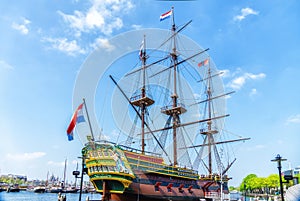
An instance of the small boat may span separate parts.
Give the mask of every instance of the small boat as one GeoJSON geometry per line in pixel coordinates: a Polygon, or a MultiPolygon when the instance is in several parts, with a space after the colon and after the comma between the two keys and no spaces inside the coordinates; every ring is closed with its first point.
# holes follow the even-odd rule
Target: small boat
{"type": "Polygon", "coordinates": [[[36,193],[45,193],[46,189],[45,186],[37,186],[33,188],[33,192],[36,193]]]}
{"type": "Polygon", "coordinates": [[[74,187],[68,187],[64,189],[61,191],[64,193],[77,193],[79,189],[78,189],[74,187]]]}
{"type": "Polygon", "coordinates": [[[52,186],[46,190],[46,192],[51,193],[58,193],[62,192],[62,188],[59,186],[52,186]]]}
{"type": "Polygon", "coordinates": [[[15,185],[9,186],[6,191],[7,193],[14,192],[20,192],[20,189],[18,185],[16,183],[15,185]]]}

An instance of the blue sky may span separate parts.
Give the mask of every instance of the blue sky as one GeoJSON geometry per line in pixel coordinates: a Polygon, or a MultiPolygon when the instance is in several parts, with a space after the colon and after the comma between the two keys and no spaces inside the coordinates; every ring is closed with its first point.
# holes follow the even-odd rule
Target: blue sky
{"type": "MultiPolygon", "coordinates": [[[[108,39],[123,32],[143,28],[169,28],[167,23],[159,21],[159,16],[174,6],[177,23],[183,24],[192,18],[192,24],[184,30],[184,34],[196,41],[200,46],[210,48],[209,53],[219,70],[226,72],[223,80],[226,91],[237,91],[228,101],[227,110],[231,115],[226,121],[226,129],[234,134],[252,138],[248,142],[241,144],[236,151],[237,161],[228,173],[234,178],[229,185],[238,185],[242,178],[251,172],[263,177],[277,172],[276,165],[270,162],[278,153],[289,160],[283,164],[283,168],[299,166],[300,95],[299,91],[300,35],[300,3],[296,0],[283,1],[279,0],[247,0],[243,1],[229,0],[225,2],[216,0],[206,1],[201,0],[189,1],[122,0],[101,0],[85,1],[79,0],[61,1],[3,0],[0,6],[0,25],[1,29],[0,44],[0,134],[0,174],[21,174],[33,179],[37,178],[45,179],[48,172],[62,177],[64,160],[68,158],[68,171],[74,170],[80,154],[81,144],[78,140],[67,142],[66,130],[73,112],[72,103],[73,90],[77,75],[83,63],[98,45],[105,45],[108,39]]],[[[69,175],[69,180],[74,179],[69,175]]]]}

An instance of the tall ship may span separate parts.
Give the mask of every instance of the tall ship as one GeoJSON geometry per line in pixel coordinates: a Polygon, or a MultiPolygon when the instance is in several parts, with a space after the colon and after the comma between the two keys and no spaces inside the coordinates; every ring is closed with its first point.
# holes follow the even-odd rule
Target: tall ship
{"type": "MultiPolygon", "coordinates": [[[[127,129],[118,128],[124,140],[120,142],[119,137],[113,140],[108,140],[102,132],[99,138],[94,135],[92,127],[82,151],[82,156],[85,169],[97,192],[103,195],[102,200],[109,201],[151,201],[156,200],[191,201],[225,199],[229,192],[228,187],[229,176],[228,171],[236,159],[227,151],[228,143],[247,140],[248,138],[225,139],[224,128],[224,118],[228,116],[225,112],[225,99],[233,92],[225,93],[222,83],[222,72],[218,71],[208,53],[208,49],[204,49],[198,46],[193,51],[188,43],[179,38],[184,37],[181,33],[192,21],[188,22],[182,26],[176,26],[174,16],[173,9],[161,16],[161,20],[169,16],[171,23],[171,29],[157,48],[147,48],[148,40],[151,36],[151,31],[147,32],[138,40],[142,42],[136,54],[137,64],[126,67],[129,62],[123,62],[123,67],[128,72],[118,81],[113,74],[108,76],[118,96],[119,103],[112,102],[112,107],[118,106],[118,112],[115,118],[120,118],[124,113],[131,122],[123,124],[127,129]]],[[[81,104],[75,112],[78,117],[77,111],[83,109],[81,104]]],[[[87,108],[84,100],[83,104],[87,113],[87,108]]],[[[72,129],[77,122],[73,122],[72,129]]],[[[90,119],[86,112],[87,119],[90,119]]]]}

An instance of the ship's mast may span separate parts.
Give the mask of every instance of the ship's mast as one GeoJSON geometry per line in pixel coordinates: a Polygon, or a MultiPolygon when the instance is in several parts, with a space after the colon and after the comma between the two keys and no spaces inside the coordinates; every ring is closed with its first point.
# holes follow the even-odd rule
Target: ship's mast
{"type": "Polygon", "coordinates": [[[175,35],[176,29],[174,17],[174,8],[172,7],[172,29],[173,42],[173,46],[172,51],[170,54],[172,62],[173,70],[173,94],[171,95],[172,101],[172,106],[171,108],[165,107],[161,112],[167,115],[172,116],[172,121],[173,141],[173,165],[176,166],[178,165],[177,154],[177,129],[179,125],[179,119],[180,121],[179,115],[180,115],[185,112],[186,112],[186,109],[181,106],[178,102],[177,87],[177,75],[178,57],[176,47],[176,33],[175,35]]]}
{"type": "Polygon", "coordinates": [[[214,140],[213,135],[218,133],[218,131],[213,129],[212,128],[212,91],[211,86],[212,84],[210,63],[210,59],[207,61],[209,62],[208,67],[208,73],[207,88],[207,92],[206,90],[207,95],[208,113],[208,119],[209,119],[206,124],[207,124],[207,130],[202,131],[201,134],[206,135],[207,137],[208,155],[208,170],[210,177],[212,174],[212,147],[214,144],[214,140]]]}
{"type": "MultiPolygon", "coordinates": [[[[214,142],[212,142],[213,138],[212,135],[213,133],[217,133],[217,131],[212,132],[212,128],[211,126],[212,122],[210,119],[207,123],[208,129],[208,144],[209,152],[208,150],[209,156],[209,175],[213,174],[212,173],[212,153],[211,149],[212,145],[210,145],[214,142]]],[[[212,101],[210,100],[212,96],[211,85],[211,79],[208,79],[208,87],[207,92],[209,101],[208,102],[208,118],[211,119],[212,115],[212,101]]],[[[212,76],[211,75],[211,72],[210,67],[209,65],[208,72],[208,77],[212,76]]]]}
{"type": "Polygon", "coordinates": [[[147,97],[146,92],[146,62],[147,58],[146,51],[146,45],[145,36],[144,36],[140,50],[140,58],[142,62],[142,83],[141,94],[132,98],[130,103],[141,108],[141,127],[142,131],[141,136],[141,144],[142,152],[144,155],[145,151],[145,119],[146,107],[151,105],[155,102],[151,98],[147,97]]]}
{"type": "MultiPolygon", "coordinates": [[[[173,104],[173,108],[176,108],[177,106],[177,97],[178,99],[177,92],[177,75],[176,73],[177,69],[177,65],[178,59],[177,61],[176,44],[176,37],[173,37],[173,49],[171,55],[172,61],[174,66],[173,70],[174,74],[174,94],[171,96],[173,104]]],[[[172,114],[173,118],[173,143],[174,165],[175,167],[178,163],[177,158],[177,133],[178,115],[175,113],[172,114]]],[[[172,7],[172,22],[173,20],[172,27],[172,35],[174,35],[176,30],[174,16],[174,10],[172,7]]]]}
{"type": "MultiPolygon", "coordinates": [[[[146,97],[145,82],[146,74],[145,70],[146,60],[145,39],[145,35],[142,43],[141,52],[142,68],[144,69],[142,70],[143,76],[143,85],[141,90],[142,96],[142,98],[144,98],[146,97]]],[[[141,114],[142,118],[141,122],[142,134],[142,153],[144,153],[145,149],[145,133],[144,129],[145,125],[144,126],[145,120],[145,109],[146,111],[145,103],[141,103],[141,114]]]]}

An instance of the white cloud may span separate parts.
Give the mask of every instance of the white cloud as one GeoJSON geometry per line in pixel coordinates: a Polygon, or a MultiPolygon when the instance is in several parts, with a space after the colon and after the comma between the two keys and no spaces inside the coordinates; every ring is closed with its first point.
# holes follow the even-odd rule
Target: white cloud
{"type": "Polygon", "coordinates": [[[13,22],[12,24],[12,28],[21,32],[21,34],[27,35],[29,32],[28,25],[32,22],[28,20],[29,19],[23,18],[22,21],[22,23],[18,23],[20,24],[13,22]]]}
{"type": "Polygon", "coordinates": [[[102,38],[97,38],[95,43],[91,46],[95,49],[98,47],[100,47],[104,49],[109,52],[113,51],[115,48],[115,46],[111,45],[113,44],[110,44],[108,39],[102,38]]]}
{"type": "Polygon", "coordinates": [[[119,29],[123,27],[123,22],[120,16],[124,14],[129,12],[133,7],[131,0],[91,0],[91,7],[85,12],[76,10],[73,14],[66,14],[61,11],[57,11],[63,18],[65,22],[69,23],[70,27],[76,31],[75,35],[79,36],[83,32],[88,32],[96,30],[100,30],[103,34],[108,35],[112,33],[114,29],[119,29]]]}
{"type": "Polygon", "coordinates": [[[69,40],[66,38],[44,38],[43,41],[45,42],[49,42],[51,45],[51,47],[60,51],[68,54],[69,55],[74,56],[79,53],[80,54],[85,54],[86,51],[83,49],[78,45],[76,40],[67,41],[69,40]]]}
{"type": "Polygon", "coordinates": [[[250,96],[253,96],[257,94],[257,90],[254,88],[253,88],[250,93],[250,96]]]}
{"type": "Polygon", "coordinates": [[[14,70],[13,69],[15,68],[6,62],[2,60],[0,60],[0,69],[14,70]]]}
{"type": "Polygon", "coordinates": [[[256,80],[265,78],[267,76],[263,73],[256,74],[248,73],[244,73],[244,74],[238,77],[237,77],[231,81],[228,85],[230,87],[236,90],[237,90],[241,89],[248,79],[249,80],[256,80]]]}
{"type": "Polygon", "coordinates": [[[293,115],[289,117],[288,118],[286,122],[287,124],[292,123],[300,124],[300,114],[295,114],[297,115],[293,115]]]}
{"type": "Polygon", "coordinates": [[[234,17],[234,20],[237,21],[241,21],[245,19],[248,15],[258,15],[259,13],[259,12],[252,9],[248,7],[244,8],[241,9],[241,14],[234,17]]]}
{"type": "Polygon", "coordinates": [[[47,164],[53,166],[60,167],[64,167],[65,163],[64,161],[62,162],[60,162],[48,161],[47,164]]]}
{"type": "Polygon", "coordinates": [[[42,152],[34,152],[32,153],[25,153],[13,154],[9,153],[5,156],[9,159],[12,160],[23,161],[27,160],[31,160],[35,159],[40,158],[46,155],[46,153],[42,152]]]}
{"type": "Polygon", "coordinates": [[[131,26],[133,29],[138,30],[142,28],[142,25],[137,25],[135,24],[131,26]]]}
{"type": "Polygon", "coordinates": [[[241,77],[236,78],[233,80],[232,81],[229,86],[234,89],[239,89],[245,84],[246,78],[245,76],[241,76],[241,77]]]}
{"type": "Polygon", "coordinates": [[[251,73],[246,73],[245,75],[251,79],[255,80],[264,78],[267,76],[263,73],[257,74],[256,75],[251,73]]]}
{"type": "Polygon", "coordinates": [[[231,72],[227,69],[223,69],[225,70],[220,70],[221,76],[222,77],[224,78],[229,77],[230,73],[231,72]]]}

